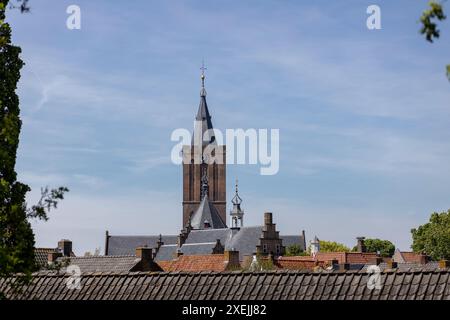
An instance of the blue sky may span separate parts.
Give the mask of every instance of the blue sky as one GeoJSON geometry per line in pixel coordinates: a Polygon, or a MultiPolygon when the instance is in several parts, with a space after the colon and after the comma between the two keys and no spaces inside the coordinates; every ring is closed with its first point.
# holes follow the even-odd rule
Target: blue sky
{"type": "Polygon", "coordinates": [[[296,1],[134,1],[130,4],[116,1],[29,1],[33,11],[25,15],[10,11],[8,20],[13,25],[13,41],[22,47],[25,63],[18,92],[21,99],[23,126],[17,166],[19,177],[33,188],[28,201],[35,202],[41,186],[66,185],[72,190],[47,222],[33,222],[38,246],[55,246],[60,237],[72,239],[77,254],[103,247],[105,229],[114,234],[177,234],[181,226],[181,168],[170,162],[170,133],[177,128],[192,128],[199,100],[201,59],[206,59],[208,102],[215,128],[280,128],[280,172],[274,176],[259,176],[259,165],[228,165],[228,201],[232,196],[235,177],[239,178],[246,225],[262,224],[264,211],[272,211],[279,230],[285,234],[298,234],[305,228],[308,240],[317,235],[320,239],[337,241],[353,246],[356,236],[376,237],[393,241],[400,248],[407,251],[411,243],[410,229],[427,221],[430,212],[450,209],[448,182],[450,178],[450,84],[445,77],[445,65],[450,63],[450,23],[442,23],[442,38],[431,46],[419,33],[419,17],[427,1],[315,1],[313,5],[296,1]],[[381,7],[382,30],[369,31],[366,26],[366,6],[376,3],[381,7]],[[81,7],[81,30],[68,30],[66,7],[75,3],[81,7]]]}

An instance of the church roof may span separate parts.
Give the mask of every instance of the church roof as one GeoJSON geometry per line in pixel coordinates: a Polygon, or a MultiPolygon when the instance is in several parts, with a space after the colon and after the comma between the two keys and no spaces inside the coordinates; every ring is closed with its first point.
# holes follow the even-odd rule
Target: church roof
{"type": "MultiPolygon", "coordinates": [[[[111,236],[111,235],[107,237],[107,255],[134,255],[136,247],[146,247],[153,248],[157,247],[157,243],[159,239],[159,235],[141,236],[111,236]]],[[[178,235],[163,235],[162,238],[164,245],[175,244],[177,243],[178,235]]]]}
{"type": "Polygon", "coordinates": [[[209,199],[207,195],[205,195],[202,200],[199,206],[195,212],[192,216],[191,221],[191,225],[193,229],[205,229],[205,223],[208,222],[210,227],[214,229],[227,228],[225,222],[223,221],[214,205],[209,199]]]}
{"type": "MultiPolygon", "coordinates": [[[[181,252],[186,255],[201,254],[211,254],[216,244],[218,238],[226,250],[234,250],[239,251],[240,259],[243,260],[244,256],[252,255],[255,251],[260,239],[262,235],[263,226],[250,226],[236,229],[230,228],[212,229],[205,229],[191,230],[185,242],[181,248],[181,252]]],[[[146,245],[152,248],[157,247],[157,243],[159,236],[109,236],[109,245],[108,254],[113,255],[121,254],[122,255],[133,255],[136,247],[146,245]]],[[[170,236],[162,235],[162,239],[164,243],[157,252],[155,259],[157,261],[174,259],[177,249],[177,236],[170,236]]],[[[280,235],[284,246],[294,244],[302,245],[303,241],[300,236],[286,236],[280,235]]]]}
{"type": "Polygon", "coordinates": [[[174,259],[175,256],[177,251],[178,245],[176,244],[170,244],[168,245],[162,245],[158,250],[155,257],[155,261],[170,260],[174,259]]]}

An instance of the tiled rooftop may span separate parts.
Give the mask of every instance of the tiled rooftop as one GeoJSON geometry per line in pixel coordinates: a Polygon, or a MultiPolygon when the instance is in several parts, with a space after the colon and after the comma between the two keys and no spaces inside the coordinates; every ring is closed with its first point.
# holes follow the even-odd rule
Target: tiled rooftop
{"type": "Polygon", "coordinates": [[[48,254],[54,252],[55,250],[55,248],[35,248],[34,251],[36,264],[40,267],[44,267],[47,266],[48,262],[48,254]]]}
{"type": "MultiPolygon", "coordinates": [[[[133,255],[128,255],[124,256],[98,256],[76,257],[71,257],[69,261],[69,265],[77,265],[80,269],[82,273],[103,272],[125,272],[132,271],[135,266],[140,262],[140,258],[133,255]]],[[[58,261],[62,261],[68,258],[58,258],[58,261]]],[[[63,269],[60,271],[64,271],[64,267],[63,269]]]]}
{"type": "Polygon", "coordinates": [[[406,272],[385,272],[381,274],[381,290],[376,289],[370,290],[367,285],[369,275],[360,271],[332,272],[277,271],[273,272],[237,272],[164,273],[92,273],[81,276],[81,290],[68,290],[66,284],[69,276],[52,274],[35,274],[30,284],[17,291],[12,291],[8,283],[11,279],[0,279],[0,291],[4,292],[9,299],[64,300],[103,300],[107,299],[126,300],[245,300],[255,299],[296,300],[382,300],[390,299],[403,300],[423,300],[427,299],[450,300],[450,268],[432,271],[406,272]]]}
{"type": "Polygon", "coordinates": [[[209,254],[207,255],[182,255],[175,259],[170,261],[161,261],[157,263],[161,266],[164,271],[185,271],[189,272],[206,271],[216,271],[218,272],[226,270],[228,261],[225,261],[224,254],[209,254]]]}

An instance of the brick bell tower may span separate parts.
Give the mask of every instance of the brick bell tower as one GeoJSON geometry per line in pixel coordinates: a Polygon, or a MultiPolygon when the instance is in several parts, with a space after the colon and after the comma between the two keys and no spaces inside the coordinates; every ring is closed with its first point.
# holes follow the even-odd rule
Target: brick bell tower
{"type": "Polygon", "coordinates": [[[194,126],[194,131],[191,144],[183,146],[183,226],[184,228],[187,224],[190,216],[194,214],[199,206],[202,199],[202,175],[206,171],[207,178],[209,187],[207,196],[216,209],[223,221],[226,222],[226,147],[223,145],[218,145],[214,135],[211,119],[206,100],[205,77],[204,70],[206,69],[202,64],[201,73],[202,87],[200,93],[200,102],[194,126]]]}

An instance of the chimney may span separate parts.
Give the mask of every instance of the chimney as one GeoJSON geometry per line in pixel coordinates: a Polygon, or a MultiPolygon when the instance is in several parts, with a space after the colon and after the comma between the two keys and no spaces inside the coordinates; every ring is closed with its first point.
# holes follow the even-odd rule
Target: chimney
{"type": "Polygon", "coordinates": [[[136,268],[135,268],[129,271],[154,271],[158,269],[157,265],[154,263],[153,258],[152,248],[144,247],[139,247],[135,249],[135,253],[136,257],[140,258],[140,261],[138,265],[137,263],[136,268]]]}
{"type": "Polygon", "coordinates": [[[216,244],[212,251],[212,254],[223,254],[224,252],[224,247],[221,243],[220,239],[216,239],[216,244]]]}
{"type": "Polygon", "coordinates": [[[418,263],[423,265],[428,263],[429,261],[429,256],[422,254],[419,255],[419,259],[418,263]]]}
{"type": "Polygon", "coordinates": [[[178,237],[177,244],[180,247],[184,244],[189,234],[190,230],[189,228],[181,230],[181,231],[178,237]]]}
{"type": "Polygon", "coordinates": [[[362,252],[362,253],[366,252],[366,247],[364,242],[365,238],[366,237],[359,237],[355,238],[357,239],[357,252],[362,252]]]}
{"type": "Polygon", "coordinates": [[[137,247],[135,251],[135,255],[143,260],[151,260],[152,258],[152,248],[144,247],[137,247]]]}
{"type": "Polygon", "coordinates": [[[272,225],[272,213],[270,212],[265,212],[264,215],[264,224],[267,225],[272,225]]]}
{"type": "Polygon", "coordinates": [[[341,263],[343,264],[339,264],[339,270],[341,271],[345,271],[350,270],[350,264],[348,263],[341,263]]]}
{"type": "Polygon", "coordinates": [[[302,250],[305,251],[307,250],[306,243],[306,241],[305,230],[302,230],[301,239],[300,237],[302,248],[302,250]]]}
{"type": "Polygon", "coordinates": [[[232,268],[230,269],[241,268],[239,256],[239,251],[235,251],[227,250],[228,251],[224,251],[224,261],[227,262],[228,262],[227,267],[227,269],[232,268]]]}
{"type": "Polygon", "coordinates": [[[383,261],[383,258],[381,257],[376,257],[375,259],[375,263],[376,265],[380,265],[383,261]]]}
{"type": "Polygon", "coordinates": [[[109,232],[110,231],[106,230],[105,237],[105,251],[104,255],[107,256],[109,251],[109,241],[110,235],[109,237],[109,232]]]}
{"type": "Polygon", "coordinates": [[[441,269],[450,268],[450,261],[448,260],[443,260],[445,259],[439,261],[439,268],[441,269]]]}
{"type": "Polygon", "coordinates": [[[57,258],[58,258],[62,256],[61,252],[55,251],[48,253],[48,264],[50,265],[54,263],[55,261],[56,263],[57,258]]]}
{"type": "Polygon", "coordinates": [[[162,240],[162,236],[160,233],[157,243],[157,248],[159,249],[163,244],[164,246],[164,242],[162,240]]]}
{"type": "Polygon", "coordinates": [[[385,268],[390,269],[396,269],[398,266],[397,262],[392,261],[392,259],[387,262],[387,267],[385,268]]]}
{"type": "Polygon", "coordinates": [[[331,259],[329,263],[332,268],[332,270],[339,270],[339,261],[336,259],[331,259]]]}
{"type": "Polygon", "coordinates": [[[70,257],[72,252],[72,241],[65,239],[63,239],[58,242],[58,248],[61,252],[63,256],[68,257],[70,257]]]}

